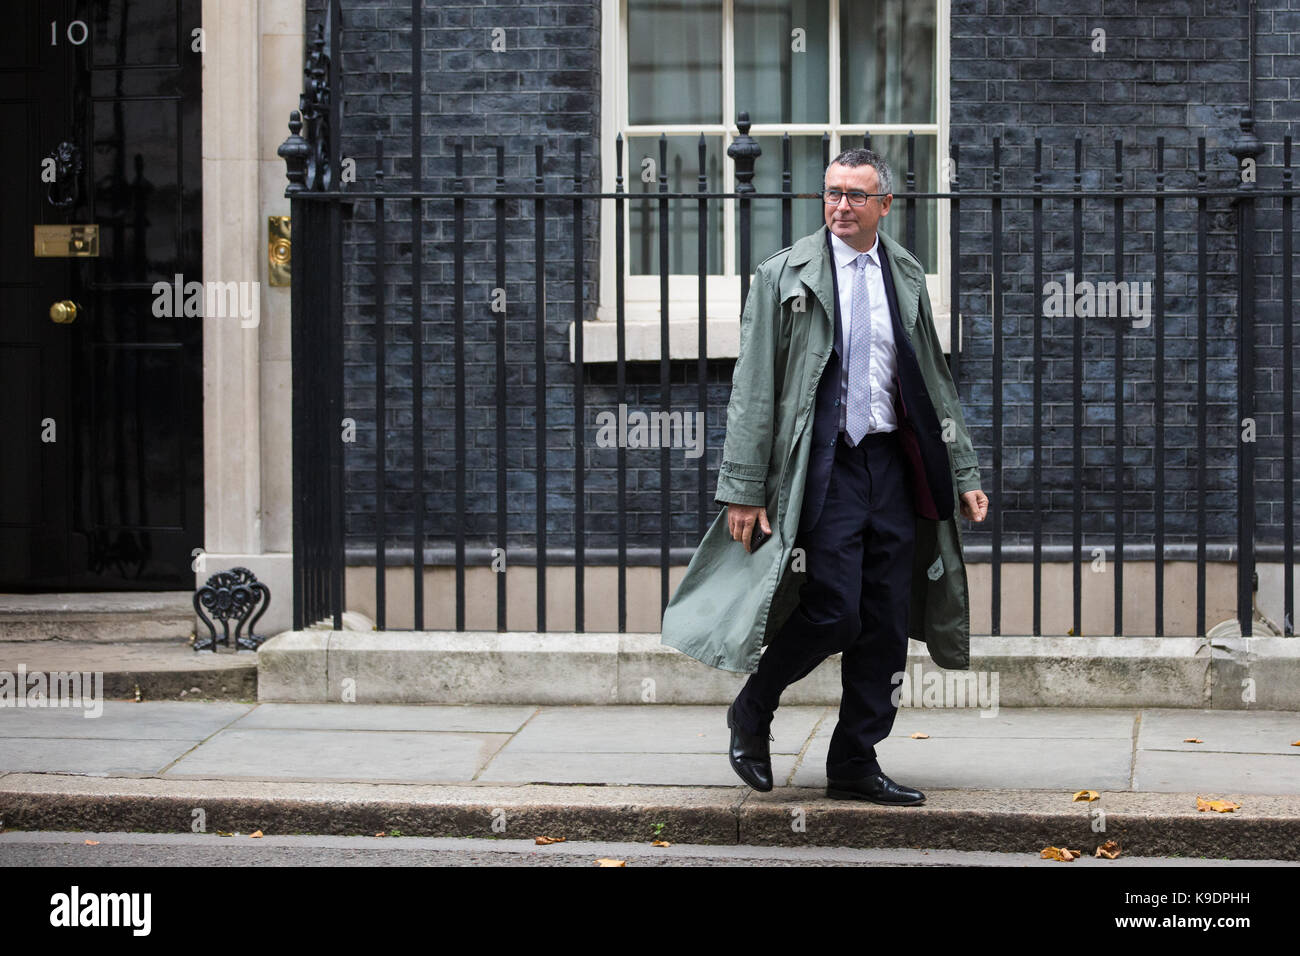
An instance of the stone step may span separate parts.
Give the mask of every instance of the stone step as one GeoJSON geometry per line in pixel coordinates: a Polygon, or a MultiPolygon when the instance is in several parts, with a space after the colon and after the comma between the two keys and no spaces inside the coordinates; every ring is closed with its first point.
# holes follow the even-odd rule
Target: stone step
{"type": "MultiPolygon", "coordinates": [[[[728,704],[747,677],[708,667],[662,644],[658,633],[439,631],[355,631],[306,630],[281,632],[258,649],[260,701],[413,704],[631,704],[635,703],[728,704]]],[[[901,706],[977,708],[990,711],[1000,707],[1180,707],[1231,710],[1268,709],[1300,712],[1300,639],[1276,637],[1077,637],[972,635],[970,670],[944,672],[931,661],[924,644],[912,640],[899,688],[901,706]]],[[[782,694],[782,704],[837,704],[842,692],[837,654],[782,694]]]]}
{"type": "Polygon", "coordinates": [[[102,592],[47,594],[0,594],[0,643],[52,640],[113,643],[189,641],[194,633],[196,620],[193,605],[193,593],[188,591],[164,591],[160,592],[102,592]]]}
{"type": "Polygon", "coordinates": [[[147,700],[255,700],[257,695],[257,656],[255,652],[195,652],[188,640],[154,641],[122,643],[49,639],[37,641],[0,641],[0,671],[15,675],[39,673],[76,672],[102,675],[102,696],[108,700],[147,700]]]}

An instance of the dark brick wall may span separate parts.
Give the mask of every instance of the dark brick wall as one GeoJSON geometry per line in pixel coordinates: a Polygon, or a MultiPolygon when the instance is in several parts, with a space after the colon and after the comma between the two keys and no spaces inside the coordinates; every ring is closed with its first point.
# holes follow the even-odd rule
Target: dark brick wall
{"type": "MultiPolygon", "coordinates": [[[[1211,187],[1230,188],[1237,182],[1231,147],[1247,88],[1245,4],[1226,0],[952,0],[951,130],[961,149],[960,188],[989,187],[993,136],[1001,136],[1005,188],[1030,186],[1035,135],[1043,136],[1046,187],[1070,185],[1076,132],[1084,136],[1086,190],[1113,183],[1113,139],[1123,137],[1125,186],[1151,188],[1155,137],[1164,135],[1168,189],[1194,185],[1196,137],[1206,136],[1211,187]],[[1106,54],[1091,52],[1092,29],[1106,29],[1106,54]]],[[[468,189],[477,196],[495,189],[494,148],[504,146],[509,189],[533,188],[535,143],[544,146],[547,189],[573,188],[573,143],[582,142],[582,188],[599,189],[599,0],[556,3],[425,3],[422,144],[426,187],[450,189],[454,145],[464,144],[468,189]],[[491,29],[504,27],[508,53],[491,52],[491,29]]],[[[1204,507],[1211,541],[1231,541],[1235,533],[1236,211],[1225,197],[1210,205],[1208,488],[1203,501],[1196,492],[1196,222],[1189,202],[1169,201],[1165,253],[1165,504],[1168,542],[1193,542],[1197,509],[1204,507]]],[[[1044,525],[1049,543],[1068,544],[1073,511],[1082,508],[1088,546],[1109,544],[1114,528],[1114,319],[1085,320],[1085,496],[1077,502],[1070,489],[1072,453],[1071,319],[1044,323],[1044,525]]],[[[411,177],[411,4],[381,0],[344,0],[345,155],[356,157],[363,184],[372,176],[375,133],[384,135],[388,188],[405,188],[411,177]]],[[[496,317],[487,305],[495,274],[493,203],[476,199],[468,204],[466,253],[467,529],[471,546],[496,544],[496,317]]],[[[1028,541],[1031,524],[1033,287],[1029,204],[1005,202],[1002,510],[1005,546],[1028,541]]],[[[450,543],[454,533],[452,237],[449,201],[426,202],[424,250],[425,512],[430,545],[450,543]]],[[[531,546],[536,521],[533,202],[511,199],[507,205],[508,546],[531,546]]],[[[374,546],[374,286],[373,205],[359,201],[346,233],[346,411],[358,422],[358,441],[347,447],[346,516],[350,547],[374,546]]],[[[573,547],[574,368],[568,357],[568,328],[574,316],[572,207],[554,201],[547,206],[547,297],[548,547],[573,547]]],[[[412,511],[410,421],[410,205],[390,200],[386,271],[388,310],[387,421],[390,547],[409,547],[412,511]]],[[[1277,201],[1260,200],[1258,236],[1258,517],[1260,540],[1281,539],[1280,248],[1277,201]]],[[[991,349],[989,204],[971,198],[963,204],[964,336],[961,389],[988,490],[993,491],[991,349]]],[[[1300,93],[1300,0],[1265,0],[1259,7],[1256,98],[1262,187],[1277,185],[1281,137],[1295,120],[1300,93]]],[[[1126,329],[1123,507],[1128,544],[1150,542],[1154,488],[1154,333],[1126,329]]],[[[616,546],[616,450],[595,448],[595,413],[617,407],[612,364],[585,369],[587,548],[616,546]]],[[[662,519],[658,450],[629,450],[627,510],[629,546],[657,548],[662,519]]],[[[700,536],[695,463],[674,450],[670,514],[673,547],[693,548],[700,536]]],[[[708,362],[706,518],[710,518],[733,362],[708,362]]],[[[1125,279],[1154,279],[1152,203],[1134,199],[1125,207],[1125,279]]],[[[1111,204],[1094,200],[1087,203],[1084,279],[1115,278],[1111,204]]],[[[1047,203],[1047,278],[1060,278],[1072,265],[1069,205],[1047,203]]],[[[583,221],[583,314],[593,318],[599,265],[597,210],[589,206],[583,221]]],[[[628,407],[652,412],[661,404],[658,363],[628,365],[628,407]]],[[[684,411],[697,406],[696,362],[672,363],[670,407],[684,411]]],[[[966,527],[967,545],[988,544],[989,528],[966,527]]]]}
{"type": "MultiPolygon", "coordinates": [[[[1085,191],[1114,187],[1114,139],[1123,139],[1123,184],[1130,189],[1153,189],[1156,137],[1164,136],[1167,189],[1194,187],[1197,137],[1206,137],[1210,188],[1234,189],[1239,179],[1232,147],[1248,88],[1246,4],[1228,0],[953,0],[951,25],[952,137],[961,145],[960,188],[992,188],[992,138],[1001,139],[1004,189],[1031,188],[1035,137],[1043,137],[1044,188],[1071,187],[1076,133],[1083,138],[1085,191]],[[1093,30],[1106,30],[1105,54],[1092,50],[1093,30]]],[[[1210,541],[1233,541],[1236,527],[1237,213],[1229,198],[1217,197],[1209,206],[1207,486],[1203,500],[1197,492],[1197,227],[1193,201],[1168,201],[1164,250],[1164,450],[1154,447],[1155,326],[1124,330],[1123,502],[1126,544],[1151,543],[1154,507],[1164,504],[1168,543],[1195,542],[1196,510],[1205,508],[1210,541]],[[1156,498],[1155,457],[1165,460],[1165,492],[1156,498]]],[[[1084,318],[1084,495],[1076,501],[1071,484],[1073,429],[1072,317],[1043,320],[1043,526],[1049,542],[1068,543],[1074,511],[1082,509],[1086,545],[1106,545],[1113,539],[1115,496],[1115,322],[1128,319],[1084,318]]],[[[1033,328],[1041,291],[1034,288],[1030,202],[1004,202],[1003,447],[1000,494],[1005,530],[1026,541],[1033,517],[1033,328]]],[[[1260,541],[1280,541],[1283,504],[1281,482],[1281,364],[1279,203],[1260,199],[1257,236],[1257,519],[1260,541]]],[[[1300,3],[1264,0],[1257,28],[1257,136],[1271,147],[1258,159],[1260,188],[1280,186],[1281,141],[1295,117],[1300,71],[1300,3]]],[[[988,487],[992,482],[992,330],[989,285],[970,281],[960,303],[966,320],[961,388],[988,487]]],[[[1124,278],[1155,281],[1154,213],[1151,199],[1133,199],[1124,207],[1124,278]]],[[[1084,277],[1093,281],[1115,279],[1114,211],[1110,199],[1085,203],[1084,277]]],[[[969,199],[962,209],[962,268],[969,276],[991,274],[991,204],[969,199]]],[[[1045,279],[1073,270],[1072,212],[1067,200],[1045,203],[1045,279]]],[[[988,527],[969,533],[972,544],[989,540],[988,527]]]]}

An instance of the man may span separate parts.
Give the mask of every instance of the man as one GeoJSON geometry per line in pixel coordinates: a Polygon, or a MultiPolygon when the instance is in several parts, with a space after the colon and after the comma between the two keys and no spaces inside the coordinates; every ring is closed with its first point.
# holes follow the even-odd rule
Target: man
{"type": "Polygon", "coordinates": [[[843,695],[827,761],[827,796],[899,805],[921,804],[925,795],[893,781],[880,769],[874,747],[893,727],[895,677],[905,666],[908,634],[924,638],[936,663],[949,668],[969,668],[969,603],[954,503],[968,519],[983,521],[988,503],[955,390],[937,341],[922,267],[906,250],[877,231],[892,202],[892,174],[883,159],[868,149],[842,152],[825,171],[824,228],[760,263],[745,306],[716,500],[727,505],[701,543],[664,615],[662,641],[712,666],[750,672],[750,678],[727,712],[730,763],[741,779],[760,792],[772,789],[768,728],[783,690],[833,653],[842,652],[843,695]],[[756,527],[776,540],[764,550],[752,548],[756,527]],[[775,500],[775,529],[766,509],[775,500]]]}

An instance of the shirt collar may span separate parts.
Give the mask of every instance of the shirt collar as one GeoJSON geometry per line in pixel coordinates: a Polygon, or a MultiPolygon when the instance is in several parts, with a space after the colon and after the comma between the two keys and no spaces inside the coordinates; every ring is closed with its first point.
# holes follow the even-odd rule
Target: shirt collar
{"type": "MultiPolygon", "coordinates": [[[[832,250],[834,254],[837,268],[843,268],[851,264],[861,253],[849,245],[838,236],[833,233],[829,233],[832,250]]],[[[880,267],[879,252],[880,239],[878,230],[872,247],[867,252],[871,262],[880,267]]]]}

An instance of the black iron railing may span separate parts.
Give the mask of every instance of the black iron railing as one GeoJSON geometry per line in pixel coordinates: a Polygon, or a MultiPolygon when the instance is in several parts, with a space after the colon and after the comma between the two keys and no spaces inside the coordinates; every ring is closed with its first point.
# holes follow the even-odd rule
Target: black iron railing
{"type": "Polygon", "coordinates": [[[340,16],[337,0],[330,0],[325,26],[318,28],[309,48],[299,109],[290,117],[290,135],[278,152],[286,163],[291,212],[292,284],[291,308],[293,529],[293,623],[296,630],[329,617],[335,629],[341,629],[344,602],[343,571],[343,456],[340,434],[343,404],[342,251],[343,201],[303,202],[305,195],[327,196],[339,185],[341,112],[339,69],[337,56],[340,16]]]}
{"type": "MultiPolygon", "coordinates": [[[[345,208],[372,203],[374,243],[386,250],[386,225],[395,205],[407,209],[413,237],[450,220],[453,255],[455,504],[458,517],[466,514],[466,275],[467,205],[492,205],[497,287],[506,286],[507,201],[532,202],[534,235],[535,447],[537,617],[527,628],[545,632],[547,576],[547,409],[546,389],[547,223],[564,206],[572,216],[574,353],[574,602],[576,630],[584,630],[586,539],[584,507],[584,215],[592,203],[611,203],[614,220],[618,403],[626,402],[625,228],[628,203],[648,200],[624,190],[622,137],[613,142],[618,172],[613,193],[583,191],[581,141],[573,143],[573,189],[546,190],[543,147],[535,146],[533,188],[509,188],[504,147],[495,146],[496,190],[472,194],[465,187],[464,146],[456,145],[451,190],[428,190],[423,181],[420,135],[411,136],[412,178],[409,189],[385,188],[383,136],[375,137],[373,175],[345,187],[333,179],[340,166],[336,4],[311,45],[304,95],[284,147],[293,217],[294,627],[332,618],[337,629],[344,605],[343,474],[339,424],[343,416],[341,231],[345,208]]],[[[1111,189],[1086,189],[1082,138],[1073,141],[1074,164],[1069,186],[1050,188],[1044,180],[1042,140],[1035,139],[1030,189],[1005,189],[1001,141],[993,138],[989,189],[959,188],[960,153],[954,142],[947,192],[916,191],[915,138],[909,135],[903,193],[904,244],[914,249],[921,203],[948,204],[951,371],[963,394],[962,352],[985,346],[960,339],[962,305],[977,295],[989,295],[992,467],[984,472],[990,497],[991,632],[1001,632],[1002,498],[1005,335],[1008,242],[1019,257],[1028,239],[1036,297],[1045,287],[1045,214],[1070,209],[1074,276],[1084,277],[1085,214],[1105,204],[1113,211],[1113,272],[1104,284],[1124,288],[1130,212],[1152,216],[1152,283],[1154,472],[1152,522],[1155,634],[1164,634],[1165,494],[1165,234],[1169,209],[1195,210],[1197,307],[1196,491],[1203,500],[1207,491],[1209,210],[1211,202],[1236,205],[1237,375],[1235,422],[1256,418],[1255,349],[1255,207],[1260,198],[1281,199],[1282,477],[1285,632],[1292,633],[1294,532],[1292,367],[1294,183],[1289,135],[1283,145],[1283,164],[1222,188],[1209,185],[1204,137],[1198,141],[1195,187],[1167,189],[1164,138],[1157,139],[1149,188],[1127,188],[1123,142],[1115,139],[1111,189]],[[962,216],[989,215],[988,273],[963,269],[962,216]],[[1030,208],[1030,228],[1007,224],[1008,208],[1030,208]]],[[[704,136],[699,141],[701,175],[696,192],[669,192],[665,137],[659,140],[658,210],[661,402],[669,413],[669,204],[697,204],[699,315],[707,315],[708,235],[711,210],[726,202],[737,203],[740,248],[739,282],[743,304],[752,267],[751,208],[755,201],[780,202],[782,244],[791,241],[792,203],[818,199],[792,190],[789,136],[784,137],[780,193],[756,193],[752,183],[759,152],[743,113],[729,155],[736,164],[734,193],[707,190],[704,136]]],[[[411,543],[414,629],[423,629],[425,567],[423,333],[424,241],[410,246],[411,432],[415,510],[411,543]]],[[[1223,551],[1237,566],[1237,619],[1250,635],[1255,562],[1255,450],[1252,441],[1236,441],[1236,546],[1223,551]]],[[[1126,341],[1124,322],[1114,322],[1114,369],[1113,548],[1115,634],[1122,633],[1125,555],[1139,551],[1125,540],[1124,398],[1126,341]]],[[[1033,633],[1040,634],[1043,554],[1043,309],[1041,298],[1033,314],[1033,633]]],[[[385,427],[377,427],[374,470],[376,626],[387,627],[388,495],[393,489],[386,463],[385,427]]],[[[496,313],[496,547],[506,547],[507,477],[506,313],[496,313]]],[[[384,423],[389,315],[387,256],[374,256],[375,421],[384,423]]],[[[1070,490],[1078,503],[1089,489],[1084,480],[1084,321],[1073,322],[1073,451],[1070,490]]],[[[1082,633],[1083,508],[1072,509],[1073,633],[1082,633]]],[[[1197,510],[1196,631],[1205,634],[1207,542],[1204,507],[1197,510]]],[[[626,629],[628,548],[625,508],[617,514],[618,630],[626,629]]],[[[456,628],[465,627],[467,539],[459,520],[454,540],[456,628]]],[[[715,514],[706,457],[696,463],[701,536],[715,514]]],[[[659,552],[661,608],[669,599],[669,521],[663,520],[659,552]]],[[[706,403],[707,322],[698,322],[698,409],[706,403]]],[[[670,458],[665,446],[660,459],[661,507],[670,514],[670,458]]],[[[1260,153],[1245,120],[1233,166],[1260,153]]],[[[497,628],[506,628],[506,575],[497,575],[497,628]]],[[[625,501],[627,462],[621,443],[617,453],[617,498],[625,501]]],[[[411,129],[421,129],[420,83],[413,83],[411,129]]],[[[411,69],[420,72],[420,43],[414,43],[411,69]]],[[[830,137],[824,136],[823,167],[829,162],[830,137]]]]}

